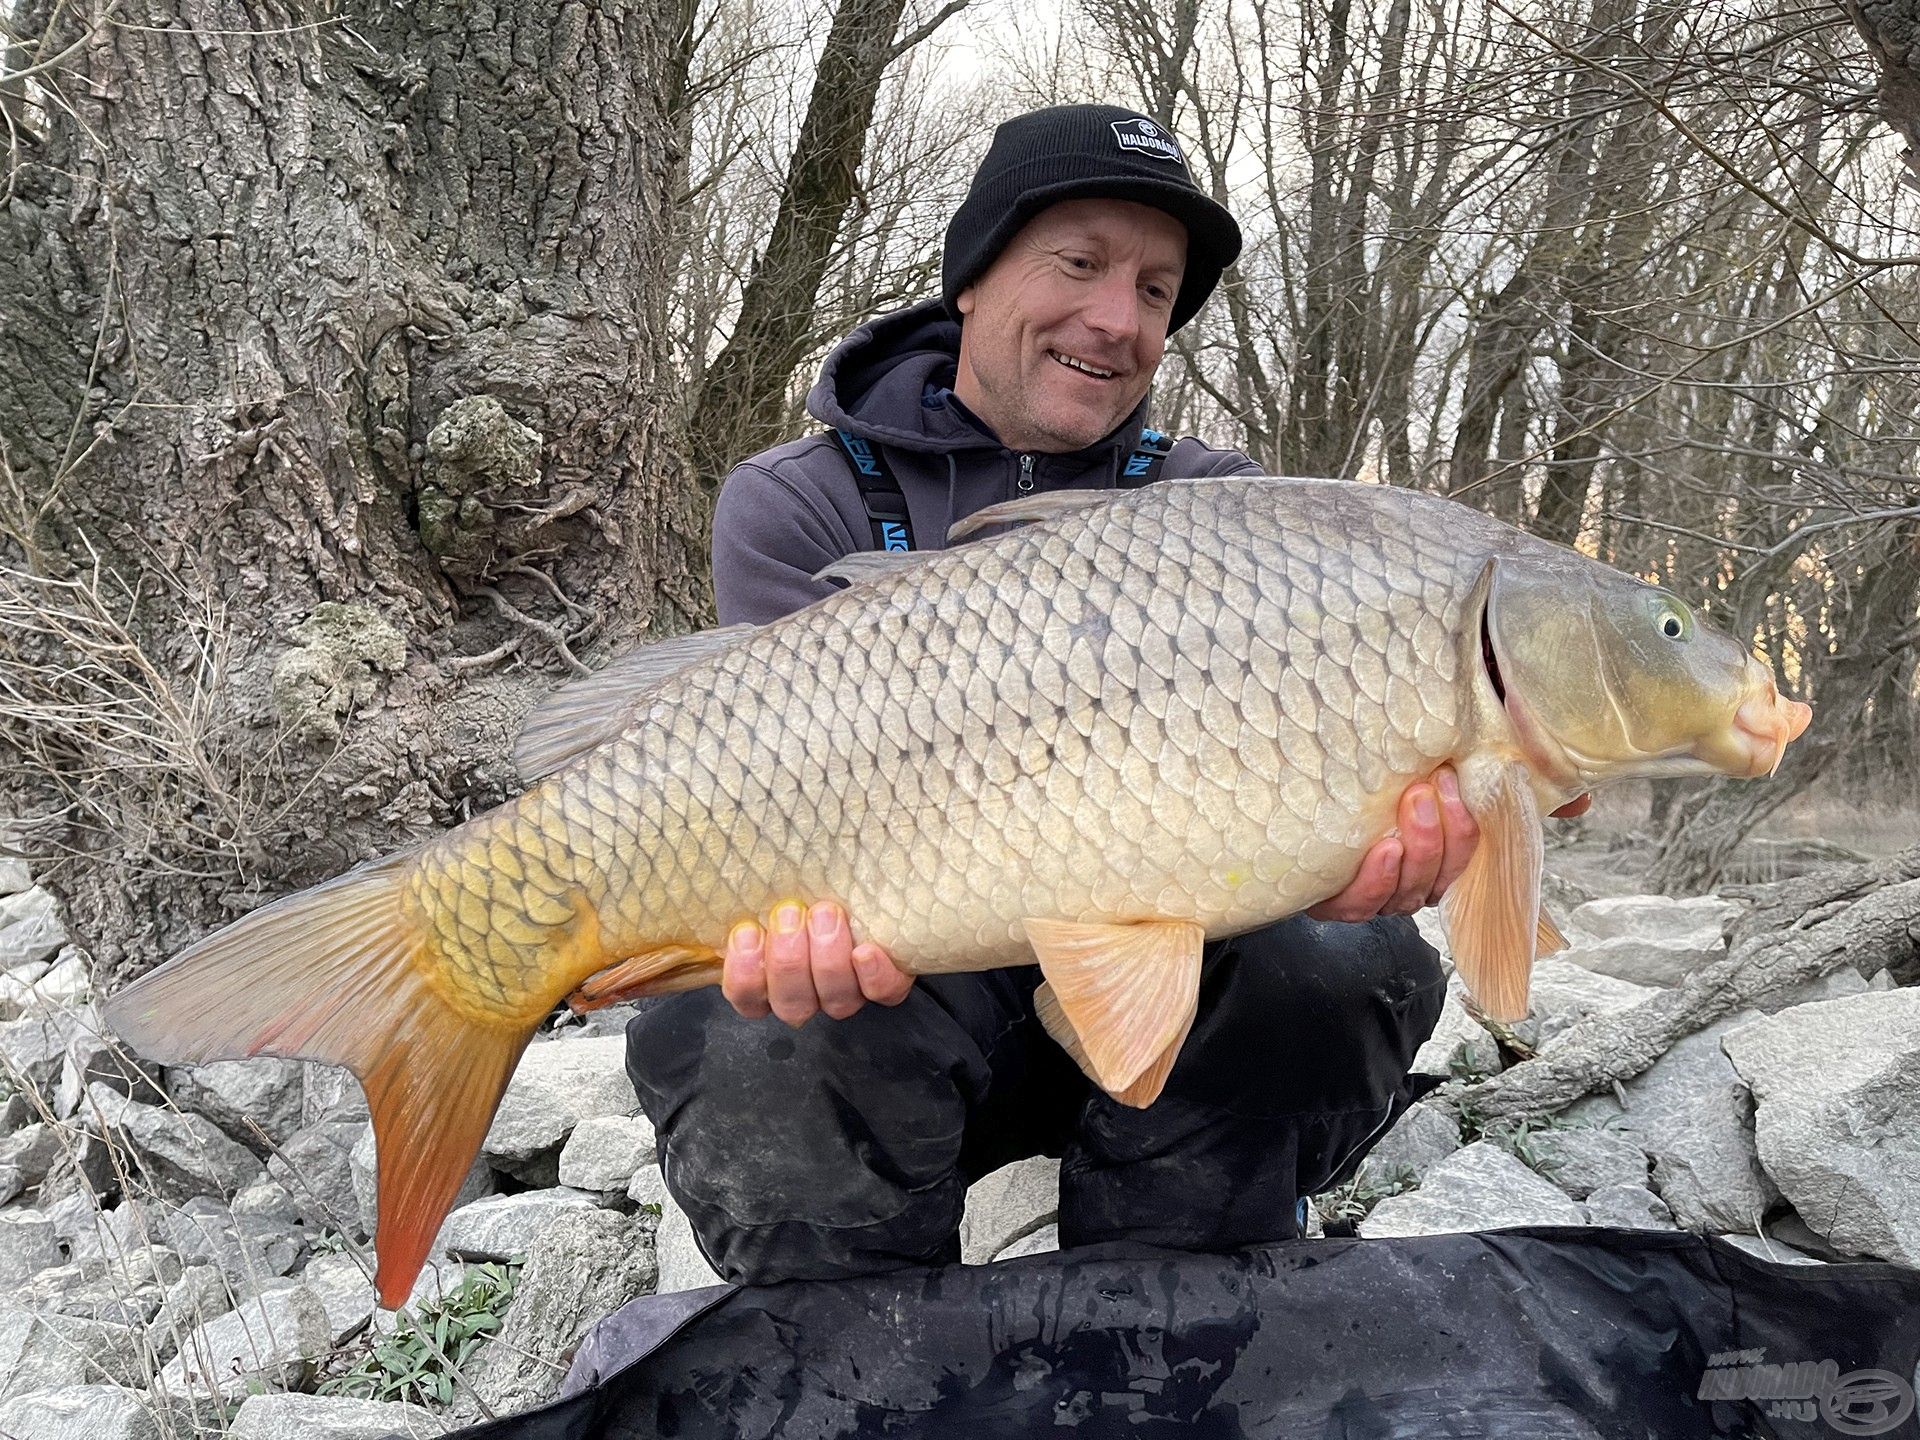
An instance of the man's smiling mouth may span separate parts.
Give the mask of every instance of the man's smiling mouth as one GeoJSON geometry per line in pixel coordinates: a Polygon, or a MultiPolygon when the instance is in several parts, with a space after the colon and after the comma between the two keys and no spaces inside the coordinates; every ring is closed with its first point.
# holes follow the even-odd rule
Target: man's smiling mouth
{"type": "Polygon", "coordinates": [[[1094,378],[1104,380],[1113,378],[1117,372],[1100,368],[1080,359],[1051,350],[1047,352],[1052,359],[1066,367],[1094,378]]]}

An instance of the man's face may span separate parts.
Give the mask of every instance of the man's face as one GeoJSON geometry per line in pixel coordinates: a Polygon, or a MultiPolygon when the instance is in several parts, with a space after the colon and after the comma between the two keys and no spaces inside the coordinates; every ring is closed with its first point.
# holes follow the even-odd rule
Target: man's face
{"type": "Polygon", "coordinates": [[[955,390],[961,400],[989,424],[1010,449],[1060,453],[1084,448],[1112,432],[1144,398],[1163,353],[1171,308],[1181,286],[1188,235],[1182,223],[1157,208],[1115,199],[1078,199],[1054,204],[1027,222],[977,282],[955,300],[964,320],[955,390]]]}

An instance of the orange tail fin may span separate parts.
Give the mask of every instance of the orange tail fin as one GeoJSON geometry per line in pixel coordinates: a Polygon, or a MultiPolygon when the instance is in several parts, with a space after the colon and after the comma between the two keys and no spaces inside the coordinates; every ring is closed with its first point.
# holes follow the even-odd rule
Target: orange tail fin
{"type": "Polygon", "coordinates": [[[105,1002],[106,1025],[145,1055],[172,1065],[268,1054],[344,1065],[359,1076],[368,1098],[375,1135],[379,1191],[376,1284],[383,1306],[403,1304],[482,1141],[506,1084],[535,1028],[488,1027],[453,1010],[429,985],[415,960],[420,939],[401,911],[400,885],[410,853],[385,858],[263,908],[198,943],[105,1002]]]}

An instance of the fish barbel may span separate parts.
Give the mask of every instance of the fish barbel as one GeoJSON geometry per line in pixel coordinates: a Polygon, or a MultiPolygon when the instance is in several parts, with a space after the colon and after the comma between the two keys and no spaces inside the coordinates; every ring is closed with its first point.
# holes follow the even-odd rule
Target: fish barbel
{"type": "Polygon", "coordinates": [[[141,1052],[175,1064],[270,1053],[350,1066],[367,1090],[379,1157],[378,1288],[384,1305],[402,1302],[481,1143],[518,1057],[543,1019],[569,994],[585,1005],[718,983],[728,928],[787,899],[838,899],[859,931],[914,974],[1040,963],[1042,1020],[1098,1084],[1129,1104],[1152,1102],[1196,1012],[1202,939],[1265,925],[1340,891],[1394,821],[1403,788],[1452,763],[1482,838],[1444,907],[1457,969],[1488,1014],[1521,1019],[1537,943],[1543,812],[1611,778],[1692,773],[1766,774],[1808,722],[1808,707],[1781,698],[1766,667],[1667,593],[1440,497],[1355,483],[1232,478],[1036,496],[978,513],[967,524],[1032,523],[943,551],[850,557],[831,569],[849,588],[779,621],[664,642],[557,693],[522,737],[523,771],[547,776],[521,797],[430,841],[263,908],[195,945],[107,1002],[108,1024],[141,1052]]]}

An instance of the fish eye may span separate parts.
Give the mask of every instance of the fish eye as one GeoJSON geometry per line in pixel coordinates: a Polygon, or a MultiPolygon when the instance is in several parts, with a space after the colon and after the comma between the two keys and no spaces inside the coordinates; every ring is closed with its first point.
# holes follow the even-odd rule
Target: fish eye
{"type": "Polygon", "coordinates": [[[1663,596],[1656,615],[1656,624],[1662,635],[1671,640],[1682,641],[1690,638],[1692,628],[1691,615],[1685,606],[1672,598],[1663,596]]]}

